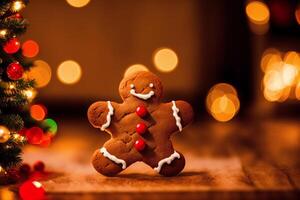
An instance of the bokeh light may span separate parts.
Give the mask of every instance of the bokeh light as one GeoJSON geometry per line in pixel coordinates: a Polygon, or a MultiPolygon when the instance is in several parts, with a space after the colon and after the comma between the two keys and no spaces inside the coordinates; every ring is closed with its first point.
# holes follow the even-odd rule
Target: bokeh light
{"type": "Polygon", "coordinates": [[[36,56],[39,52],[39,46],[36,41],[31,40],[27,40],[29,41],[24,42],[22,46],[22,53],[25,57],[32,58],[36,56]]]}
{"type": "Polygon", "coordinates": [[[33,89],[28,89],[24,91],[24,95],[25,95],[29,102],[33,100],[37,95],[37,91],[36,90],[32,88],[33,89]]]}
{"type": "Polygon", "coordinates": [[[267,49],[263,55],[261,61],[261,67],[264,72],[263,83],[263,94],[266,100],[273,102],[283,102],[290,98],[294,98],[292,91],[295,87],[295,94],[296,98],[300,94],[298,90],[299,76],[300,62],[300,58],[298,53],[294,51],[290,51],[284,54],[284,58],[282,58],[282,53],[275,49],[267,49]]]}
{"type": "Polygon", "coordinates": [[[57,74],[58,78],[62,83],[69,84],[74,84],[80,80],[82,73],[80,65],[76,62],[71,60],[67,60],[60,64],[57,70],[57,74]]]}
{"type": "Polygon", "coordinates": [[[32,118],[38,121],[39,121],[43,120],[46,116],[47,114],[47,110],[45,106],[38,104],[34,104],[36,105],[32,105],[30,108],[30,114],[32,118]]]}
{"type": "Polygon", "coordinates": [[[157,69],[162,72],[170,72],[174,70],[177,67],[178,63],[178,57],[175,52],[171,49],[167,48],[163,48],[156,50],[153,57],[153,61],[157,69]]]}
{"type": "Polygon", "coordinates": [[[238,112],[240,107],[240,103],[236,89],[231,85],[226,83],[221,83],[214,85],[210,90],[207,96],[206,101],[206,106],[207,110],[217,121],[224,122],[231,120],[238,112]]]}
{"type": "Polygon", "coordinates": [[[125,77],[134,73],[141,71],[149,71],[147,67],[141,64],[135,64],[130,66],[126,69],[126,70],[124,74],[124,78],[125,77]]]}
{"type": "Polygon", "coordinates": [[[66,0],[68,4],[74,7],[77,7],[78,8],[86,6],[90,1],[91,0],[66,0]]]}
{"type": "Polygon", "coordinates": [[[270,13],[269,9],[266,4],[260,1],[252,1],[248,3],[246,7],[246,13],[248,17],[248,18],[251,22],[255,24],[259,24],[259,25],[268,23],[270,17],[270,13]]]}
{"type": "Polygon", "coordinates": [[[50,134],[51,135],[53,136],[57,133],[58,127],[57,123],[52,119],[50,118],[48,118],[44,120],[42,124],[48,131],[50,134]]]}
{"type": "Polygon", "coordinates": [[[298,24],[300,25],[300,6],[298,5],[296,10],[295,11],[295,17],[298,24]]]}
{"type": "Polygon", "coordinates": [[[281,54],[278,50],[273,48],[270,48],[264,51],[261,61],[261,68],[263,72],[269,71],[272,66],[274,67],[274,66],[282,61],[281,54]]]}
{"type": "Polygon", "coordinates": [[[35,61],[34,62],[34,66],[28,71],[30,72],[25,73],[25,77],[26,75],[28,79],[34,79],[36,83],[36,87],[41,88],[41,87],[45,87],[50,82],[52,73],[51,70],[51,69],[48,63],[42,60],[37,60],[35,61]]]}

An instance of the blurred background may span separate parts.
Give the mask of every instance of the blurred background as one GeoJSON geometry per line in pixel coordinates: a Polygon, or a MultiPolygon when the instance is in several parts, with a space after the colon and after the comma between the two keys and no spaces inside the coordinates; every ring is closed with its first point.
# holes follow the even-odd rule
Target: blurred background
{"type": "Polygon", "coordinates": [[[300,110],[300,0],[253,0],[249,1],[219,0],[33,0],[21,14],[31,22],[27,33],[22,37],[24,55],[35,62],[35,66],[25,76],[36,79],[39,89],[27,91],[28,99],[38,96],[30,109],[32,118],[43,121],[47,113],[56,121],[51,121],[54,135],[57,131],[56,120],[58,124],[58,134],[49,148],[42,149],[26,146],[24,156],[25,162],[31,163],[42,158],[47,165],[47,169],[67,175],[60,179],[42,183],[47,186],[48,191],[57,192],[141,191],[141,188],[129,181],[139,179],[152,190],[200,191],[213,189],[238,191],[242,190],[259,189],[265,190],[300,189],[300,126],[298,122],[300,110]],[[182,99],[192,103],[196,116],[195,123],[184,131],[184,137],[180,134],[174,134],[174,145],[186,156],[187,164],[183,174],[173,179],[174,188],[169,186],[170,182],[157,177],[153,183],[153,169],[137,165],[124,173],[132,174],[112,181],[97,175],[90,165],[90,157],[94,151],[109,139],[109,135],[91,127],[85,115],[89,105],[98,100],[108,100],[121,102],[118,92],[118,86],[123,77],[137,70],[150,70],[160,77],[164,85],[164,101],[182,99]],[[136,172],[151,174],[149,177],[135,174],[136,172]],[[124,185],[125,178],[130,184],[124,185]]]}
{"type": "Polygon", "coordinates": [[[33,0],[23,14],[30,20],[30,27],[24,37],[24,41],[30,40],[31,54],[27,57],[35,57],[37,68],[28,74],[36,78],[41,88],[38,92],[38,99],[45,104],[54,115],[77,117],[84,119],[86,110],[91,103],[97,100],[109,100],[120,101],[118,85],[127,69],[136,70],[145,68],[157,74],[163,80],[165,91],[165,100],[176,99],[185,99],[193,104],[198,119],[203,117],[224,121],[228,121],[235,117],[290,115],[298,113],[300,93],[299,80],[300,59],[299,55],[300,11],[297,0],[236,1],[188,0],[131,0],[123,1],[113,0],[109,1],[67,0],[33,0]]]}

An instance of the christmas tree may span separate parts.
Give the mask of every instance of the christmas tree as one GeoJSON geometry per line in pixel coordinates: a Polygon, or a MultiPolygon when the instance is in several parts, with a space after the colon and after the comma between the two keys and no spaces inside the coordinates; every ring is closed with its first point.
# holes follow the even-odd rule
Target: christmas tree
{"type": "Polygon", "coordinates": [[[19,12],[28,5],[28,0],[1,0],[0,3],[0,67],[0,182],[5,182],[2,178],[8,176],[10,170],[19,165],[21,161],[22,146],[26,143],[26,137],[21,134],[24,127],[30,127],[38,123],[31,118],[28,110],[30,101],[32,100],[32,92],[35,86],[35,81],[24,78],[24,73],[32,67],[32,62],[27,60],[22,54],[21,45],[17,37],[25,33],[27,26],[27,22],[19,12]]]}

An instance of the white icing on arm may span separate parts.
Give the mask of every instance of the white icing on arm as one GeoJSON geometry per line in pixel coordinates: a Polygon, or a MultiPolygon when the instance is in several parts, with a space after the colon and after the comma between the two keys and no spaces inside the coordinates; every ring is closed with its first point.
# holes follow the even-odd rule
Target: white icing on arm
{"type": "Polygon", "coordinates": [[[172,161],[176,158],[180,159],[180,154],[175,151],[174,152],[174,153],[167,158],[163,159],[158,162],[158,166],[155,168],[154,169],[155,171],[159,173],[162,167],[165,163],[170,164],[171,164],[172,161]]]}
{"type": "Polygon", "coordinates": [[[114,110],[112,106],[110,101],[107,101],[109,111],[106,117],[106,123],[101,126],[101,130],[103,131],[108,127],[110,126],[111,121],[111,117],[113,114],[114,110]]]}
{"type": "Polygon", "coordinates": [[[182,129],[181,119],[178,114],[179,112],[179,110],[176,106],[175,101],[172,101],[172,105],[173,103],[172,107],[173,113],[173,117],[174,117],[176,121],[176,125],[181,133],[182,129]]]}
{"type": "Polygon", "coordinates": [[[124,160],[120,159],[113,155],[109,153],[105,147],[102,147],[100,150],[100,151],[103,155],[103,156],[116,163],[116,164],[120,164],[122,165],[122,169],[125,169],[126,167],[126,162],[124,160]]]}

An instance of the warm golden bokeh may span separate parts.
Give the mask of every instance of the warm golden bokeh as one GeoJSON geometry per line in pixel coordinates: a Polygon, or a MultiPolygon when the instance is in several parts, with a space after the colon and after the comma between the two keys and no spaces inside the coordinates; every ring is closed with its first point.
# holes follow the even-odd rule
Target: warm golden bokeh
{"type": "Polygon", "coordinates": [[[90,1],[91,0],[66,0],[68,4],[74,7],[77,7],[78,8],[86,6],[90,1]]]}
{"type": "Polygon", "coordinates": [[[174,70],[177,67],[178,63],[178,57],[175,52],[171,49],[167,48],[163,48],[156,50],[153,57],[153,61],[157,69],[162,72],[170,72],[174,70]]]}
{"type": "Polygon", "coordinates": [[[260,1],[252,1],[248,3],[246,7],[246,13],[248,17],[248,18],[251,22],[255,24],[259,24],[259,25],[268,23],[270,17],[270,13],[268,8],[266,4],[260,1]]]}
{"type": "Polygon", "coordinates": [[[147,67],[141,64],[135,64],[130,66],[129,66],[124,73],[124,77],[125,77],[139,71],[149,71],[147,67]]]}
{"type": "Polygon", "coordinates": [[[34,79],[38,88],[45,87],[50,82],[52,73],[51,70],[51,69],[48,63],[42,60],[37,60],[34,62],[34,66],[30,69],[30,71],[24,75],[26,76],[30,79],[34,79]]]}
{"type": "Polygon", "coordinates": [[[62,83],[69,84],[74,84],[78,82],[80,80],[82,73],[80,65],[76,62],[71,60],[67,60],[60,64],[57,70],[57,74],[58,78],[62,83]]]}
{"type": "Polygon", "coordinates": [[[217,121],[224,122],[231,120],[237,113],[238,112],[240,107],[240,103],[236,89],[231,85],[226,83],[219,83],[212,87],[209,92],[206,99],[206,107],[208,111],[217,121]]]}
{"type": "Polygon", "coordinates": [[[298,87],[296,87],[299,83],[300,58],[298,53],[294,51],[291,51],[284,54],[284,58],[282,58],[282,54],[278,50],[274,49],[267,49],[263,55],[261,61],[261,67],[264,72],[263,83],[263,94],[266,100],[273,102],[278,101],[276,102],[281,102],[285,101],[290,98],[294,98],[294,93],[291,92],[293,88],[296,88],[295,95],[298,99],[297,95],[299,95],[298,87]]]}

